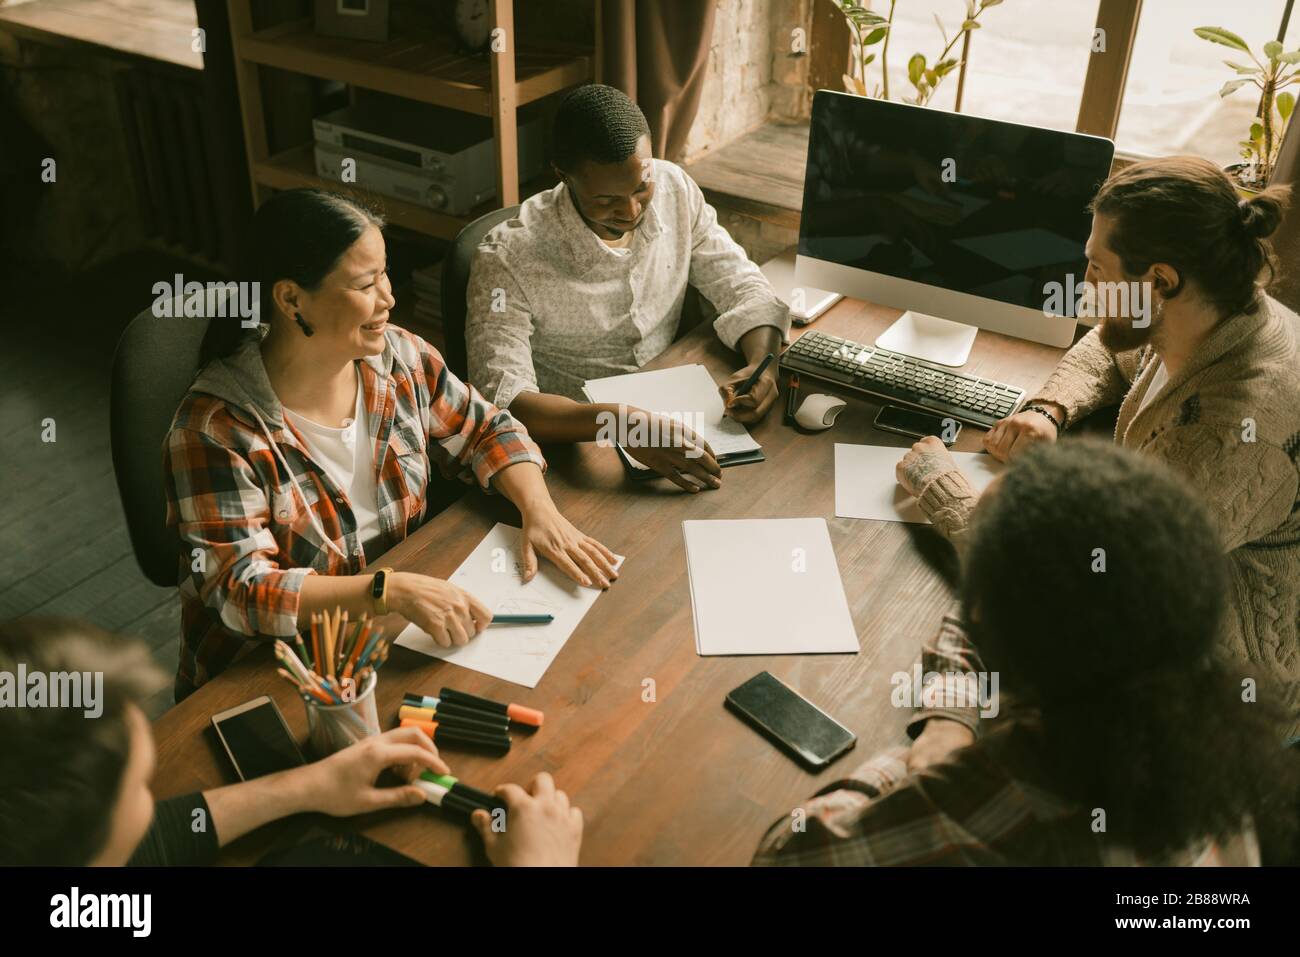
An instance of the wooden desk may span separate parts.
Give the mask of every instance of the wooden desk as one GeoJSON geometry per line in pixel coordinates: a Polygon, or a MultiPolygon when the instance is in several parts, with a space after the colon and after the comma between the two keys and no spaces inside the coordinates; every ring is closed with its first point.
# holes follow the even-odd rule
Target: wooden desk
{"type": "MultiPolygon", "coordinates": [[[[403,691],[434,693],[443,684],[544,709],[546,725],[532,736],[517,733],[512,751],[502,759],[449,750],[444,753],[457,775],[483,790],[549,770],[587,816],[582,861],[587,864],[744,865],[772,821],[885,746],[902,743],[908,711],[890,705],[891,674],[910,668],[921,642],[933,634],[953,596],[917,548],[938,538],[928,527],[834,518],[833,444],[840,441],[906,446],[909,440],[870,428],[878,406],[855,399],[826,432],[806,436],[782,425],[779,407],[752,431],[769,459],[764,464],[727,469],[721,489],[689,496],[659,481],[643,488],[628,481],[613,451],[590,444],[548,449],[548,484],[565,517],[627,558],[620,580],[597,601],[536,689],[531,691],[396,647],[379,680],[380,724],[393,727],[403,691]],[[682,519],[826,517],[862,650],[856,655],[700,657],[695,652],[682,519]],[[724,694],[765,668],[832,713],[860,737],[857,748],[818,776],[804,771],[724,708],[724,694]],[[645,680],[654,680],[654,702],[642,700],[645,680]]],[[[270,666],[269,651],[259,649],[156,721],[159,762],[154,788],[161,798],[229,783],[230,775],[207,730],[210,714],[265,693],[275,698],[299,739],[305,738],[304,706],[270,666]]],[[[395,567],[447,578],[497,520],[518,521],[505,501],[472,492],[383,558],[395,567]]],[[[365,834],[428,864],[464,864],[482,858],[475,837],[431,807],[355,818],[365,834]]],[[[981,331],[967,368],[984,375],[1036,389],[1051,371],[1062,351],[981,331]]],[[[843,300],[812,327],[869,342],[897,316],[896,311],[843,300]]],[[[700,361],[721,381],[737,360],[705,326],[686,336],[650,365],[659,367],[700,361]]],[[[228,848],[222,859],[235,864],[255,861],[277,830],[274,824],[228,848]]],[[[965,429],[957,447],[977,451],[982,431],[965,429]]]]}

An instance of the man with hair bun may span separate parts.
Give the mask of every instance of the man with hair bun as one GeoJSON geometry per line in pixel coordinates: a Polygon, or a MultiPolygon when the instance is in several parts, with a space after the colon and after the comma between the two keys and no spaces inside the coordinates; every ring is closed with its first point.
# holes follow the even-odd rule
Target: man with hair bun
{"type": "MultiPolygon", "coordinates": [[[[553,166],[560,184],[523,202],[518,214],[492,230],[476,249],[468,285],[466,335],[470,381],[490,400],[525,424],[533,438],[543,443],[593,441],[617,407],[585,403],[581,389],[585,380],[637,371],[674,341],[689,284],[717,309],[714,327],[721,342],[741,354],[740,367],[720,389],[728,414],[744,424],[762,419],[778,395],[774,362],[744,396],[735,392],[769,353],[778,352],[789,329],[789,313],[764,276],[720,225],[696,183],[676,164],[652,157],[649,127],[639,107],[618,89],[594,83],[569,92],[558,108],[553,130],[553,166]]],[[[635,450],[639,460],[690,493],[718,486],[722,475],[710,448],[690,430],[643,409],[627,409],[627,430],[643,426],[647,435],[671,435],[673,441],[635,450]]]]}
{"type": "MultiPolygon", "coordinates": [[[[1067,353],[1041,390],[1017,413],[994,425],[985,438],[985,447],[996,459],[1013,459],[1036,442],[1055,441],[1060,433],[1099,408],[1120,403],[1114,441],[1165,463],[1185,477],[1211,511],[1229,558],[1232,611],[1227,617],[1221,649],[1236,660],[1242,682],[1268,676],[1287,691],[1293,722],[1282,734],[1290,742],[1300,735],[1300,317],[1265,292],[1279,268],[1268,240],[1282,220],[1290,189],[1278,185],[1243,199],[1220,168],[1199,157],[1172,157],[1133,163],[1111,176],[1094,200],[1086,279],[1093,285],[1124,284],[1129,308],[1106,316],[1067,353]]],[[[976,496],[940,442],[924,439],[898,465],[898,477],[944,534],[960,542],[976,496]]]]}

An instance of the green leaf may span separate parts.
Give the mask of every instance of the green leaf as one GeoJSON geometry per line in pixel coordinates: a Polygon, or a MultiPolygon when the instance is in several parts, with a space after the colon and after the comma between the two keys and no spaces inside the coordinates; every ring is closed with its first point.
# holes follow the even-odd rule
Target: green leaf
{"type": "Polygon", "coordinates": [[[945,76],[958,66],[960,62],[957,58],[949,58],[935,65],[933,72],[939,77],[945,76]]]}
{"type": "Polygon", "coordinates": [[[1255,122],[1251,125],[1249,134],[1251,143],[1261,140],[1264,134],[1264,130],[1262,124],[1258,122],[1255,122]]]}
{"type": "Polygon", "coordinates": [[[929,69],[924,72],[924,77],[927,84],[932,87],[937,85],[939,78],[935,71],[933,69],[929,69]]]}
{"type": "Polygon", "coordinates": [[[1270,60],[1275,59],[1283,52],[1283,47],[1282,43],[1276,40],[1272,40],[1265,43],[1263,49],[1264,53],[1270,60]]]}
{"type": "Polygon", "coordinates": [[[981,25],[976,20],[968,19],[962,23],[961,28],[963,30],[970,31],[979,29],[981,25]]]}
{"type": "Polygon", "coordinates": [[[1289,92],[1284,92],[1277,95],[1275,102],[1279,114],[1284,122],[1288,120],[1292,114],[1294,109],[1296,98],[1294,94],[1289,92]]]}
{"type": "Polygon", "coordinates": [[[1239,74],[1245,74],[1254,75],[1260,72],[1258,67],[1251,65],[1246,65],[1227,60],[1223,60],[1224,64],[1235,70],[1239,74]]]}
{"type": "Polygon", "coordinates": [[[1298,50],[1282,54],[1277,58],[1279,62],[1291,65],[1300,64],[1300,48],[1298,50]]]}
{"type": "Polygon", "coordinates": [[[923,54],[915,53],[908,61],[907,71],[909,80],[915,85],[921,77],[926,67],[926,60],[923,54]]]}
{"type": "Polygon", "coordinates": [[[1241,37],[1221,27],[1199,27],[1194,29],[1194,34],[1205,40],[1234,48],[1244,52],[1249,52],[1249,47],[1241,37]]]}
{"type": "Polygon", "coordinates": [[[1220,97],[1226,97],[1242,86],[1252,82],[1250,79],[1239,79],[1226,82],[1221,89],[1219,93],[1220,97]]]}
{"type": "Polygon", "coordinates": [[[849,15],[852,20],[860,26],[873,26],[888,23],[887,19],[879,14],[868,10],[862,9],[853,12],[849,15]]]}
{"type": "Polygon", "coordinates": [[[870,64],[877,58],[875,53],[870,54],[862,61],[862,65],[865,66],[870,64]]]}
{"type": "Polygon", "coordinates": [[[872,31],[863,41],[864,45],[873,45],[883,40],[887,33],[887,28],[881,27],[872,31]]]}
{"type": "Polygon", "coordinates": [[[1002,0],[981,0],[981,9],[990,7],[998,5],[1004,1],[1002,0]]]}

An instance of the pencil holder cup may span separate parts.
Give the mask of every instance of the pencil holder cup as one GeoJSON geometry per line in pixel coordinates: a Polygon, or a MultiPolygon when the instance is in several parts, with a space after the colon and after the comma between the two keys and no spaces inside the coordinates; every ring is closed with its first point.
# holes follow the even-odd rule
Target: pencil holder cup
{"type": "Polygon", "coordinates": [[[323,758],[356,743],[366,737],[380,734],[375,697],[377,676],[373,671],[367,677],[363,685],[357,689],[353,700],[334,705],[326,705],[314,700],[306,700],[309,747],[318,758],[323,758]]]}

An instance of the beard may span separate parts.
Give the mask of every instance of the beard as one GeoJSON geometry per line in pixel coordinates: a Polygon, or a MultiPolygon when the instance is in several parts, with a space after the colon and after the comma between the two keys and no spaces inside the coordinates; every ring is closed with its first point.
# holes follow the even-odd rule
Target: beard
{"type": "Polygon", "coordinates": [[[1157,326],[1154,319],[1143,327],[1136,327],[1131,318],[1117,317],[1106,317],[1101,320],[1098,333],[1101,344],[1112,353],[1120,353],[1141,348],[1150,342],[1157,326]]]}

